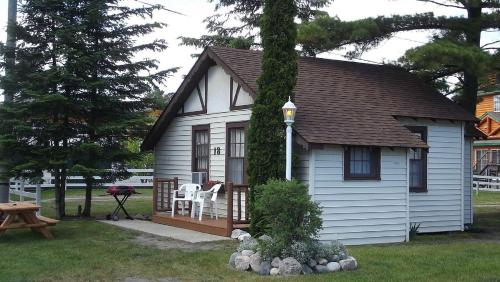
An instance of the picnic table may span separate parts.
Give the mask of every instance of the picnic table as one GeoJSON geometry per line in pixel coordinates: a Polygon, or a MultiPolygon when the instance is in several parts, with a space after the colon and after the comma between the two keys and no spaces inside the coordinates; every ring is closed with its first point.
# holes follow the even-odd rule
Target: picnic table
{"type": "Polygon", "coordinates": [[[9,203],[4,203],[0,204],[0,215],[4,215],[5,219],[1,222],[0,229],[0,235],[7,230],[12,229],[25,228],[29,228],[33,231],[39,232],[47,239],[52,239],[53,237],[51,233],[47,227],[50,225],[55,225],[58,221],[56,220],[36,215],[36,211],[38,211],[41,207],[32,203],[26,202],[13,202],[9,203]]]}

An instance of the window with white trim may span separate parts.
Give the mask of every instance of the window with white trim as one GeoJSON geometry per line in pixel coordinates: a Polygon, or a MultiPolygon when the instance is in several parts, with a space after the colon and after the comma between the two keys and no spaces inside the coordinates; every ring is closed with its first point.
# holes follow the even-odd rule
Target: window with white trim
{"type": "Polygon", "coordinates": [[[495,95],[494,98],[494,112],[500,112],[500,95],[495,95]]]}

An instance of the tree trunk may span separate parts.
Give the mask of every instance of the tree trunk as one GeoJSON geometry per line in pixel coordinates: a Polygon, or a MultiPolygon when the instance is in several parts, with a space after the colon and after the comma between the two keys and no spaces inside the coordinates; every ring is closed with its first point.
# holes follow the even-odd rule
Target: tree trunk
{"type": "Polygon", "coordinates": [[[55,169],[54,172],[55,197],[55,211],[56,219],[61,219],[66,216],[65,215],[65,202],[64,193],[65,185],[62,184],[61,177],[61,172],[59,169],[55,169]]]}
{"type": "Polygon", "coordinates": [[[85,202],[84,209],[82,213],[82,216],[85,217],[90,217],[91,215],[91,209],[92,195],[93,179],[86,179],[85,181],[86,185],[85,202]]]}
{"type": "MultiPolygon", "coordinates": [[[[462,95],[459,99],[460,104],[471,114],[475,115],[476,106],[477,98],[477,94],[479,87],[479,80],[478,75],[470,70],[465,70],[464,73],[463,91],[462,95]]],[[[472,3],[476,1],[469,1],[469,6],[467,7],[468,19],[468,23],[465,34],[467,43],[473,46],[480,47],[481,33],[481,20],[482,8],[480,7],[481,3],[472,3]]]]}

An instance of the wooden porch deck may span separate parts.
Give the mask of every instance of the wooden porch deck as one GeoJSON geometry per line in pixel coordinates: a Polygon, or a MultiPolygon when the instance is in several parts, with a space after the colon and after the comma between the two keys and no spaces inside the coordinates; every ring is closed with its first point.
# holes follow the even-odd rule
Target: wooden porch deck
{"type": "Polygon", "coordinates": [[[227,218],[218,217],[219,219],[211,218],[207,215],[203,215],[201,222],[197,218],[192,218],[188,215],[180,215],[178,212],[178,207],[171,207],[171,196],[173,191],[178,189],[178,178],[168,179],[159,179],[155,178],[153,188],[153,211],[152,222],[201,232],[216,235],[229,237],[234,229],[245,229],[249,227],[249,217],[248,210],[244,208],[244,203],[248,203],[248,196],[249,188],[245,185],[234,185],[231,183],[225,183],[226,190],[227,206],[226,214],[227,218]],[[171,212],[172,208],[176,210],[173,218],[171,212]]]}
{"type": "MultiPolygon", "coordinates": [[[[172,217],[170,213],[158,213],[153,215],[152,220],[153,222],[186,229],[192,230],[215,235],[230,237],[232,230],[228,229],[227,219],[219,217],[219,219],[211,218],[205,214],[200,222],[197,217],[192,219],[189,215],[181,215],[177,214],[172,217]]],[[[232,229],[244,229],[249,227],[249,224],[234,224],[232,229]]]]}

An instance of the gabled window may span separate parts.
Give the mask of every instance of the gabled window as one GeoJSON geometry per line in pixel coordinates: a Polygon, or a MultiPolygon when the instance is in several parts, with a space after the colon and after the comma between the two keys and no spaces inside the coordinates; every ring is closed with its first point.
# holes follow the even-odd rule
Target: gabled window
{"type": "MultiPolygon", "coordinates": [[[[410,192],[427,192],[427,151],[421,148],[414,148],[410,149],[409,164],[409,188],[410,192]]],[[[427,127],[421,126],[408,126],[407,128],[413,133],[419,137],[422,141],[427,142],[427,127]]]]}
{"type": "Polygon", "coordinates": [[[192,172],[207,172],[207,179],[208,177],[209,168],[210,146],[210,141],[209,134],[210,130],[210,125],[200,125],[196,126],[193,126],[192,137],[192,172]]]}
{"type": "Polygon", "coordinates": [[[344,180],[380,180],[380,148],[367,147],[355,146],[350,146],[345,148],[344,153],[344,180]]]}
{"type": "Polygon", "coordinates": [[[494,112],[500,112],[500,95],[495,95],[494,98],[494,112]]]}

